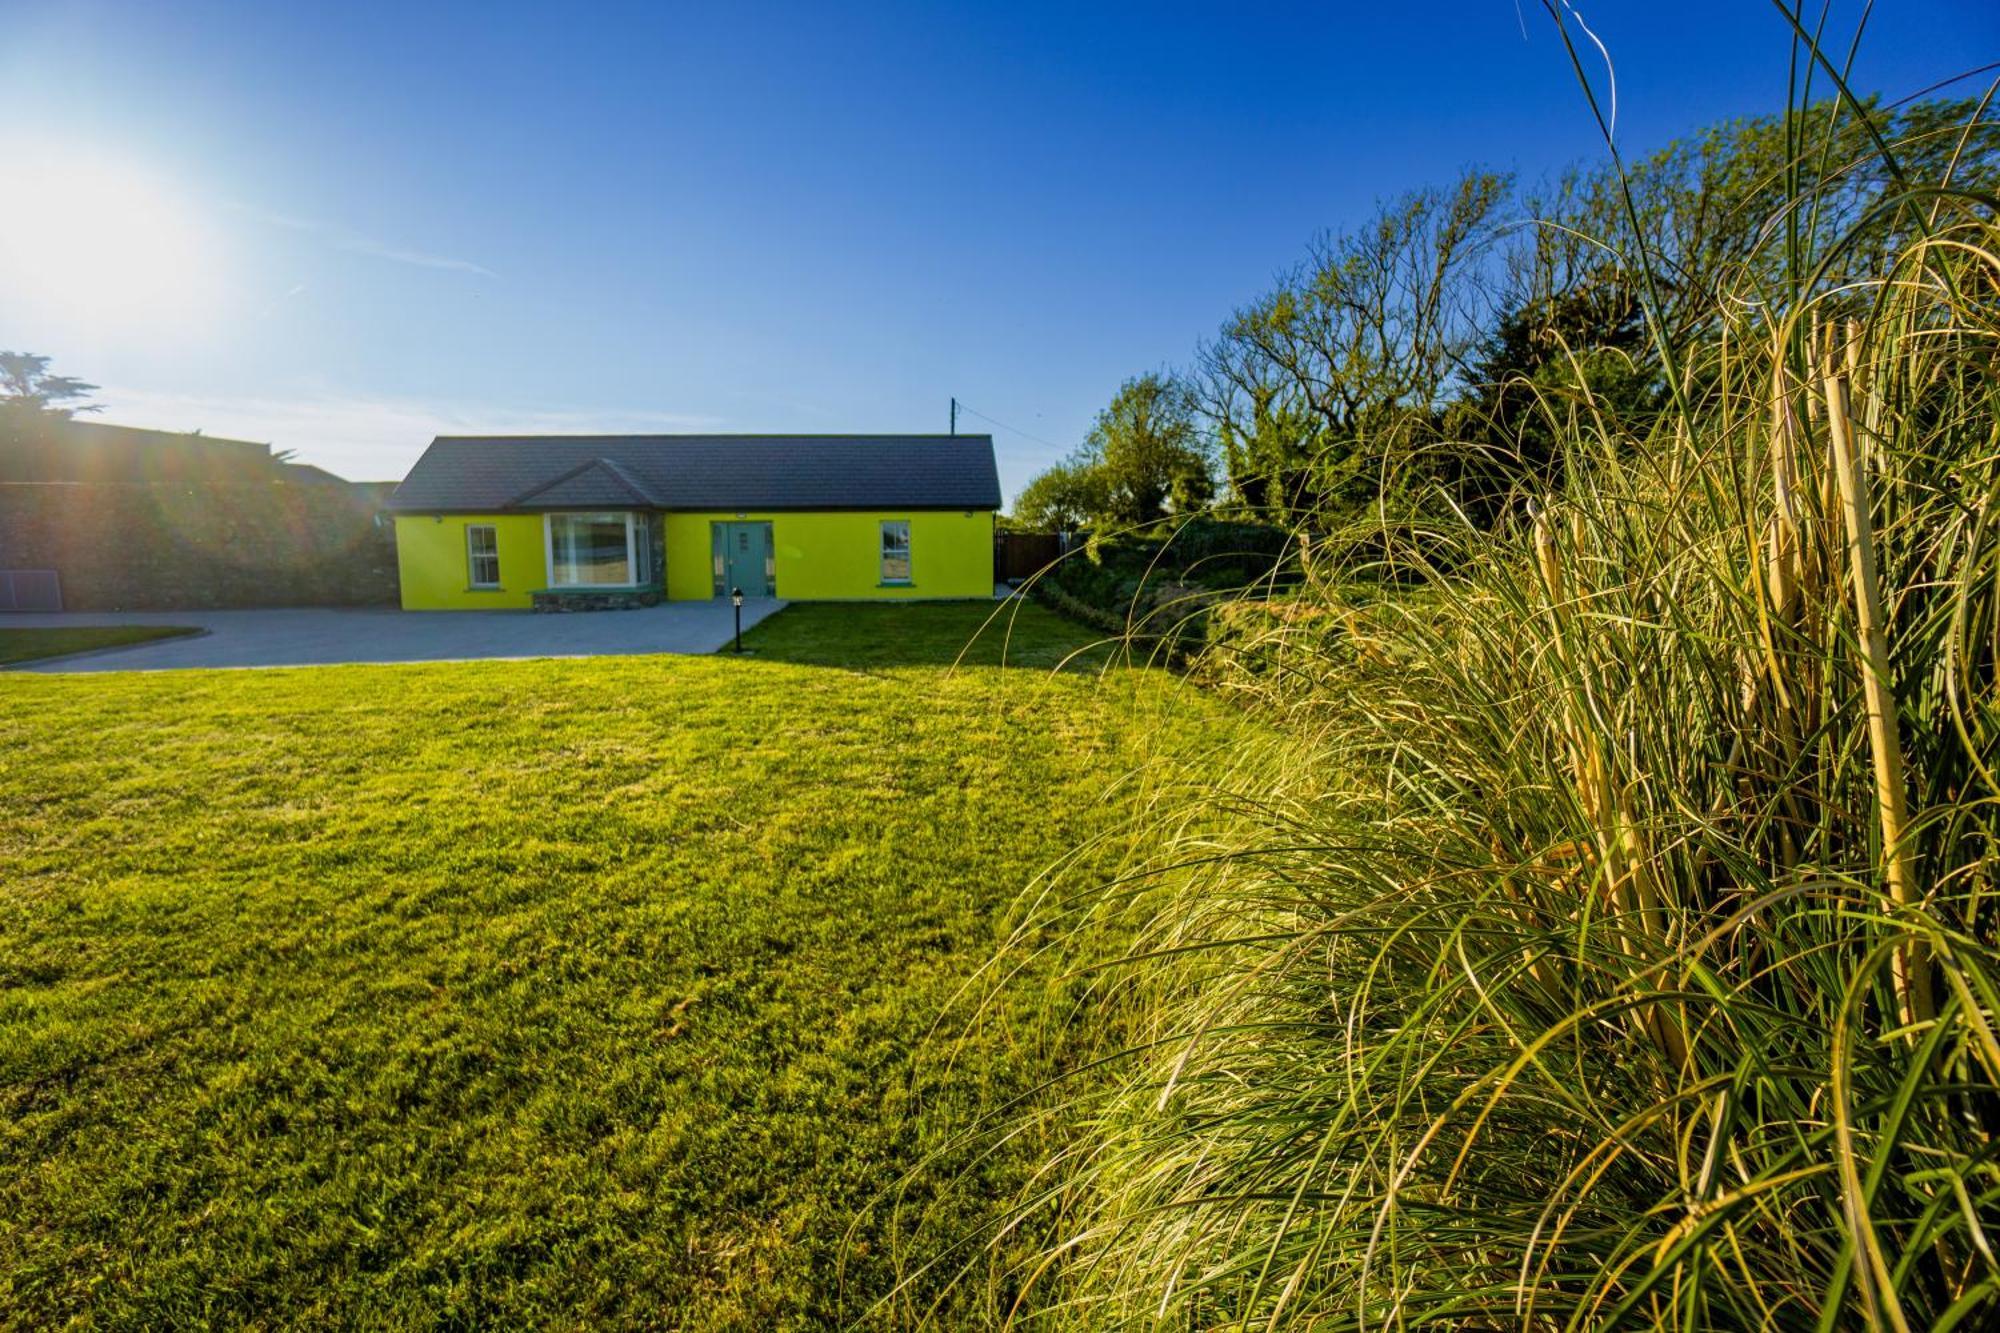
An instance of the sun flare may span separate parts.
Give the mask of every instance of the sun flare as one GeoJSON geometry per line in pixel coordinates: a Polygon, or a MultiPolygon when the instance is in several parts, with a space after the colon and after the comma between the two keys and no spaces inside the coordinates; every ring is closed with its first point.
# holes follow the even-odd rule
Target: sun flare
{"type": "Polygon", "coordinates": [[[0,150],[0,177],[7,203],[0,211],[0,290],[5,292],[9,325],[19,321],[18,336],[42,334],[54,327],[97,341],[184,335],[205,326],[217,300],[213,241],[201,215],[165,178],[116,157],[43,148],[23,152],[0,150]]]}

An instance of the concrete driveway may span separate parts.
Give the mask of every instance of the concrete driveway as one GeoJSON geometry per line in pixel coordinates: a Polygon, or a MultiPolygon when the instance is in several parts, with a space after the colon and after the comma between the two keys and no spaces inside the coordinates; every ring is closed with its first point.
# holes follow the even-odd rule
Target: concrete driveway
{"type": "MultiPolygon", "coordinates": [[[[670,603],[643,609],[559,614],[520,612],[408,612],[384,609],[322,609],[0,615],[0,628],[65,627],[125,624],[194,626],[206,633],[79,656],[25,664],[15,669],[50,672],[78,672],[253,667],[672,653],[704,655],[725,647],[734,635],[733,609],[726,601],[670,603]]],[[[745,630],[784,607],[785,602],[766,598],[744,603],[743,626],[745,630]]]]}

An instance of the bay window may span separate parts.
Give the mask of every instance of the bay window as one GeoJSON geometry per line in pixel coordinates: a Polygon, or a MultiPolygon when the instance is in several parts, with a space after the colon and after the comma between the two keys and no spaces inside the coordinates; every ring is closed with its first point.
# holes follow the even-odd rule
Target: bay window
{"type": "Polygon", "coordinates": [[[551,587],[632,586],[650,581],[650,534],[646,516],[629,512],[552,513],[545,515],[549,579],[551,587]]]}

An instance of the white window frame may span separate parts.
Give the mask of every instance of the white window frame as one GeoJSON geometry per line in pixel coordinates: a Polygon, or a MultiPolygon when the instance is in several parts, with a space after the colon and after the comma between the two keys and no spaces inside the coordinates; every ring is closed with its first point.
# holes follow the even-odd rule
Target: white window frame
{"type": "Polygon", "coordinates": [[[502,588],[497,537],[497,525],[490,523],[466,523],[465,528],[465,541],[467,564],[467,585],[469,590],[498,590],[502,588]],[[477,561],[487,558],[486,554],[473,550],[473,533],[482,530],[492,535],[492,548],[490,556],[493,563],[494,576],[491,582],[483,582],[476,577],[477,561]]]}
{"type": "Polygon", "coordinates": [[[891,587],[912,586],[914,582],[914,553],[913,526],[909,518],[879,520],[878,526],[878,586],[891,587]],[[903,530],[904,559],[907,571],[902,578],[890,578],[886,568],[888,556],[886,541],[888,530],[892,525],[900,525],[903,530]]]}
{"type": "Polygon", "coordinates": [[[621,589],[646,587],[650,580],[642,576],[650,563],[650,550],[642,553],[637,511],[593,510],[547,511],[543,516],[546,587],[553,589],[583,589],[594,588],[621,589]],[[584,517],[617,513],[624,520],[628,581],[620,584],[557,583],[554,578],[553,533],[553,517],[584,517]]]}

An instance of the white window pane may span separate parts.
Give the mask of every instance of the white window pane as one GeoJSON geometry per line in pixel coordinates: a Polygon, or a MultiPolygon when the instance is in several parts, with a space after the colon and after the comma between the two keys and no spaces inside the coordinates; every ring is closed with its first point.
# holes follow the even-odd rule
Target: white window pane
{"type": "Polygon", "coordinates": [[[466,529],[468,558],[468,578],[471,585],[477,587],[497,587],[499,583],[499,566],[497,550],[497,533],[494,525],[468,525],[466,529]]]}

